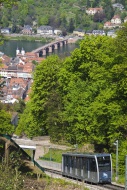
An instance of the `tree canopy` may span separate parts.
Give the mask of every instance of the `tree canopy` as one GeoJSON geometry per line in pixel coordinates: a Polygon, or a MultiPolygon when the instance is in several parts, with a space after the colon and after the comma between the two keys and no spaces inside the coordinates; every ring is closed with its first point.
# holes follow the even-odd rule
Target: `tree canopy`
{"type": "Polygon", "coordinates": [[[0,133],[3,134],[12,134],[14,131],[14,127],[11,123],[11,115],[5,111],[4,110],[0,110],[0,133]]]}
{"type": "Polygon", "coordinates": [[[107,1],[102,0],[98,1],[94,0],[90,1],[91,0],[83,0],[79,1],[75,0],[53,0],[46,0],[48,1],[42,0],[35,0],[37,1],[31,0],[0,0],[0,2],[3,5],[1,11],[0,18],[0,22],[2,27],[11,27],[13,31],[13,32],[18,33],[20,29],[21,28],[25,25],[29,25],[33,27],[34,29],[38,26],[45,25],[49,25],[53,27],[54,28],[58,28],[64,31],[70,32],[74,29],[79,28],[84,30],[99,29],[103,29],[103,22],[105,22],[111,20],[114,15],[119,13],[120,17],[121,15],[122,20],[126,17],[127,13],[126,11],[127,9],[127,4],[126,0],[123,4],[124,8],[124,11],[120,11],[119,8],[113,8],[112,4],[114,3],[110,0],[105,0],[107,1]],[[86,9],[87,9],[91,7],[103,7],[103,13],[96,13],[94,16],[86,14],[86,9]],[[10,5],[10,10],[9,8],[10,5]],[[99,23],[101,22],[102,24],[99,23]]]}
{"type": "MultiPolygon", "coordinates": [[[[29,136],[49,134],[51,139],[55,142],[66,141],[72,144],[82,144],[86,142],[93,143],[99,147],[101,151],[109,151],[113,149],[113,143],[118,139],[121,143],[120,150],[125,149],[126,145],[127,119],[127,66],[126,51],[127,47],[126,38],[127,25],[125,24],[118,32],[117,37],[113,38],[106,36],[85,36],[80,44],[80,48],[73,51],[70,57],[68,57],[64,60],[60,60],[57,56],[53,56],[49,57],[39,65],[36,68],[34,75],[34,82],[32,90],[31,100],[26,109],[26,110],[21,118],[17,131],[21,133],[24,132],[29,136]]],[[[125,169],[121,169],[122,172],[125,169]]],[[[123,167],[121,163],[121,168],[123,167]]]]}
{"type": "Polygon", "coordinates": [[[67,140],[72,143],[81,143],[87,140],[99,144],[103,144],[108,148],[113,141],[118,138],[122,139],[122,138],[126,139],[125,133],[126,127],[126,119],[127,115],[126,110],[126,83],[126,41],[124,37],[126,34],[126,24],[125,29],[119,31],[117,39],[105,36],[85,36],[85,37],[80,44],[80,48],[73,51],[71,56],[62,61],[56,56],[49,57],[38,66],[37,67],[34,76],[34,83],[32,89],[33,90],[29,107],[32,119],[28,118],[31,122],[32,126],[31,130],[35,130],[34,125],[40,134],[47,133],[47,131],[54,140],[63,139],[67,140]],[[120,47],[121,39],[124,46],[120,47]]]}

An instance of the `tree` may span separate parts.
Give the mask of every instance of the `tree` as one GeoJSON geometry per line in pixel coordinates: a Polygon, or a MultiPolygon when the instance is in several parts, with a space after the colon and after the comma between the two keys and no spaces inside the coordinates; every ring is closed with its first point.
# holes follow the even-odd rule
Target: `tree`
{"type": "Polygon", "coordinates": [[[0,3],[5,5],[10,6],[14,5],[17,1],[20,1],[18,0],[0,0],[0,3]]]}
{"type": "Polygon", "coordinates": [[[47,16],[43,17],[40,16],[38,19],[38,25],[48,25],[49,19],[47,16]]]}
{"type": "Polygon", "coordinates": [[[31,17],[29,15],[25,18],[24,23],[25,21],[25,25],[32,25],[32,21],[33,22],[31,17]]]}
{"type": "Polygon", "coordinates": [[[53,27],[54,28],[59,28],[61,24],[61,20],[59,15],[54,15],[56,16],[50,16],[49,21],[49,25],[53,27]]]}
{"type": "Polygon", "coordinates": [[[8,18],[5,16],[3,16],[1,20],[2,22],[2,26],[4,27],[8,27],[9,25],[8,18]]]}
{"type": "Polygon", "coordinates": [[[10,134],[12,134],[14,131],[14,127],[15,126],[11,125],[11,115],[5,111],[4,110],[0,110],[0,133],[3,134],[7,134],[5,133],[10,134]]]}
{"type": "MultiPolygon", "coordinates": [[[[110,111],[111,105],[107,106],[106,98],[99,103],[100,98],[106,91],[105,87],[110,86],[111,76],[109,70],[112,66],[113,57],[112,50],[114,48],[112,39],[105,37],[86,37],[80,44],[80,49],[76,49],[72,54],[70,62],[66,62],[68,70],[72,72],[69,79],[70,81],[66,87],[67,91],[65,97],[64,105],[65,111],[63,112],[64,116],[65,123],[68,123],[67,131],[68,139],[73,140],[69,138],[74,137],[73,142],[75,140],[80,143],[86,140],[96,143],[104,144],[105,146],[110,145],[106,143],[109,142],[110,136],[108,136],[109,128],[110,124],[106,123],[111,121],[107,120],[112,111],[110,111]],[[103,133],[102,135],[101,128],[103,128],[103,133]],[[107,49],[106,47],[109,47],[109,43],[111,47],[107,49]],[[94,113],[94,109],[96,110],[94,113]]],[[[107,101],[111,91],[110,89],[108,94],[107,92],[107,101]]],[[[114,109],[115,105],[112,105],[112,109],[114,109]]]]}
{"type": "Polygon", "coordinates": [[[68,30],[71,34],[72,33],[75,27],[74,26],[74,20],[71,18],[69,22],[68,30]]]}
{"type": "Polygon", "coordinates": [[[102,22],[106,17],[106,15],[102,12],[99,12],[95,13],[95,14],[93,18],[94,22],[102,22]]]}
{"type": "Polygon", "coordinates": [[[57,56],[52,56],[50,57],[49,57],[36,67],[36,70],[34,74],[34,83],[32,87],[32,93],[31,100],[29,104],[27,104],[26,108],[20,120],[17,130],[18,134],[20,134],[23,132],[29,136],[43,135],[47,133],[47,131],[54,123],[56,119],[54,113],[56,109],[55,107],[53,112],[52,108],[53,99],[58,96],[58,94],[56,90],[58,85],[57,82],[57,73],[58,73],[61,66],[60,64],[61,62],[57,56]]]}
{"type": "Polygon", "coordinates": [[[61,14],[60,18],[61,20],[61,27],[63,28],[67,28],[67,24],[66,15],[65,14],[61,14]]]}
{"type": "Polygon", "coordinates": [[[122,26],[122,28],[118,30],[117,34],[117,38],[115,40],[116,50],[116,54],[117,58],[116,56],[117,62],[118,60],[120,64],[121,63],[125,62],[127,58],[126,57],[127,51],[126,47],[127,49],[126,35],[127,37],[127,23],[124,23],[122,26]]]}
{"type": "Polygon", "coordinates": [[[15,24],[13,24],[12,29],[11,28],[12,33],[19,33],[20,32],[20,28],[15,24]]]}

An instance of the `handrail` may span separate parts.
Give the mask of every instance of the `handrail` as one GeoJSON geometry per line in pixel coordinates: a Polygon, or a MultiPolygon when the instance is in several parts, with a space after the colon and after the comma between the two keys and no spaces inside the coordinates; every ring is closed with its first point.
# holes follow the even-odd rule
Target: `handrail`
{"type": "Polygon", "coordinates": [[[25,153],[25,157],[26,155],[28,159],[32,161],[33,161],[34,165],[36,166],[44,172],[44,168],[37,163],[34,159],[21,148],[12,138],[12,136],[8,134],[0,134],[0,137],[3,137],[11,141],[15,146],[21,150],[24,155],[25,153]]]}

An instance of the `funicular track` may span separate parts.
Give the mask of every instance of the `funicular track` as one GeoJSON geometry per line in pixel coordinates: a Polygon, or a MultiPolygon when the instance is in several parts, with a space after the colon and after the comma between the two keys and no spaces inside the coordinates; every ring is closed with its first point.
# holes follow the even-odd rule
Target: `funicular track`
{"type": "Polygon", "coordinates": [[[110,184],[106,184],[103,186],[110,190],[124,190],[125,188],[126,187],[116,184],[112,184],[114,183],[110,184]]]}
{"type": "Polygon", "coordinates": [[[116,184],[112,184],[114,183],[110,184],[102,184],[102,185],[87,183],[89,182],[85,181],[78,180],[74,178],[70,177],[62,176],[62,172],[57,170],[58,169],[51,168],[47,168],[49,167],[44,166],[44,172],[50,174],[51,177],[53,177],[53,175],[58,177],[59,176],[60,178],[64,178],[63,179],[73,183],[76,183],[80,185],[83,183],[84,183],[84,186],[91,190],[124,190],[125,188],[126,187],[116,184]]]}
{"type": "Polygon", "coordinates": [[[60,168],[59,169],[56,167],[52,168],[53,164],[52,165],[50,161],[50,167],[47,167],[47,164],[41,164],[41,161],[40,160],[34,161],[36,160],[32,160],[32,158],[20,147],[19,146],[11,137],[12,136],[6,135],[1,135],[0,133],[0,137],[5,140],[10,141],[11,146],[12,144],[18,148],[27,156],[29,160],[33,162],[35,166],[42,170],[42,171],[46,173],[50,173],[52,178],[53,176],[53,175],[58,177],[59,175],[59,178],[63,178],[65,180],[69,181],[73,183],[77,183],[78,182],[79,184],[84,183],[84,186],[91,190],[109,190],[107,189],[112,190],[123,190],[126,188],[123,186],[121,186],[117,184],[109,184],[99,185],[95,185],[85,182],[87,181],[76,180],[78,179],[69,178],[65,176],[62,176],[62,172],[60,168]]]}

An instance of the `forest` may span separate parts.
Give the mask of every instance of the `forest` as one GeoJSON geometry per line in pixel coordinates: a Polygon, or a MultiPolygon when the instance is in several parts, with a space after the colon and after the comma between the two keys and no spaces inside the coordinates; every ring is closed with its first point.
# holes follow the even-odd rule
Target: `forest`
{"type": "Polygon", "coordinates": [[[0,15],[0,23],[1,27],[10,27],[13,33],[19,33],[24,25],[29,25],[33,27],[34,32],[36,32],[37,28],[38,27],[42,25],[49,25],[53,27],[54,28],[60,29],[64,31],[72,33],[74,29],[79,28],[86,31],[90,30],[99,29],[103,29],[103,26],[105,22],[110,20],[113,16],[119,14],[123,22],[124,19],[127,15],[127,0],[112,0],[114,1],[109,0],[103,1],[105,0],[82,0],[78,1],[74,0],[46,0],[48,1],[40,0],[20,0],[12,6],[9,7],[9,6],[4,3],[5,1],[1,0],[2,3],[0,15]],[[86,14],[86,9],[90,8],[91,7],[103,7],[103,13],[97,13],[93,16],[86,14]],[[112,6],[113,3],[121,3],[124,7],[123,11],[121,10],[112,6]]]}

